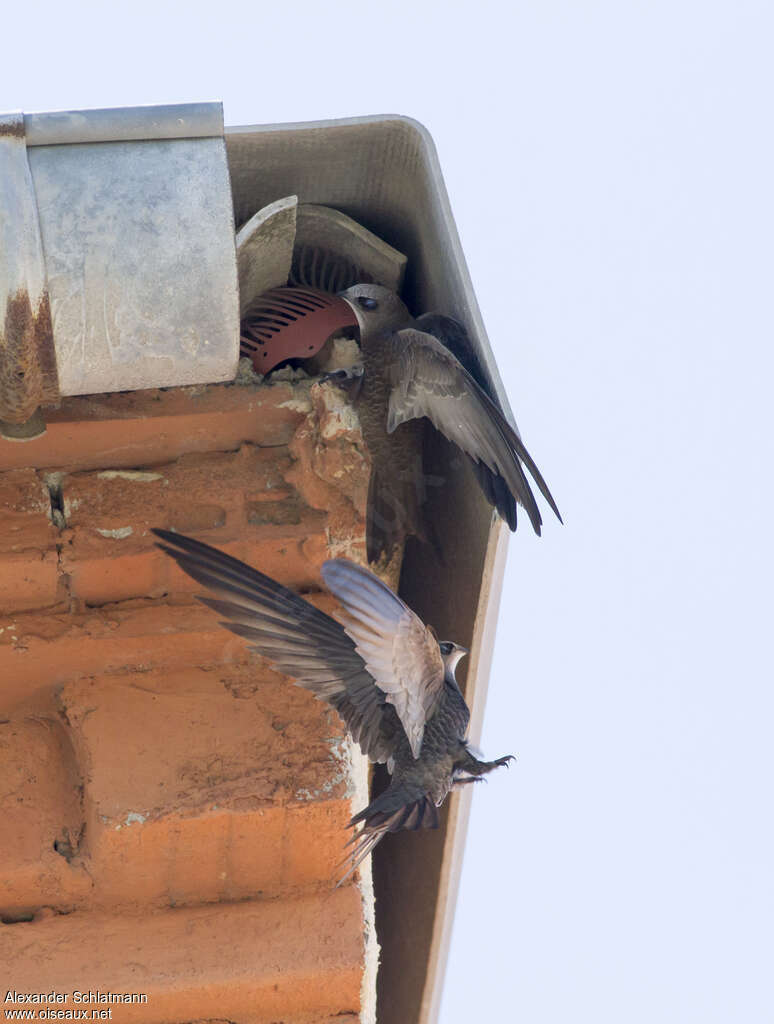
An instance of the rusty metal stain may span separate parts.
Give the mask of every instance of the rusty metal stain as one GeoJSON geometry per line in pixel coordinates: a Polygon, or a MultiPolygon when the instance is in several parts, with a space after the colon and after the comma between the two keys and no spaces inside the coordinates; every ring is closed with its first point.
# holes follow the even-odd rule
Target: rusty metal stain
{"type": "Polygon", "coordinates": [[[59,393],[52,325],[48,295],[45,291],[34,313],[28,292],[24,289],[19,289],[7,299],[2,331],[0,335],[0,419],[10,423],[25,423],[40,405],[58,401],[59,393]]]}
{"type": "MultiPolygon", "coordinates": [[[[59,397],[58,374],[52,322],[36,200],[27,156],[23,115],[18,113],[0,115],[0,199],[3,205],[0,220],[0,423],[16,425],[27,423],[41,405],[56,402],[59,397]]],[[[10,432],[21,438],[27,434],[10,432]]]]}
{"type": "Polygon", "coordinates": [[[12,117],[9,119],[4,118],[0,119],[0,137],[24,138],[25,134],[24,123],[22,117],[12,117]]]}

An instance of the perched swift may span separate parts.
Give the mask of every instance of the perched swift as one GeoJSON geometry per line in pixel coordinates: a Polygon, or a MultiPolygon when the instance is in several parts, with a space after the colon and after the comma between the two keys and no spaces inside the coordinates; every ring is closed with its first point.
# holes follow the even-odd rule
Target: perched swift
{"type": "Polygon", "coordinates": [[[349,842],[353,845],[351,863],[340,884],[388,832],[438,827],[438,808],[453,787],[474,781],[513,760],[510,755],[488,762],[476,758],[465,740],[470,714],[455,678],[455,666],[467,651],[456,643],[439,640],[392,590],[370,571],[342,558],[324,562],[321,577],[343,608],[334,619],[266,575],[208,545],[178,533],[158,529],[152,531],[162,541],[158,546],[216,596],[198,598],[223,617],[222,625],[250,642],[250,647],[339,713],[352,737],[371,761],[385,763],[391,775],[390,787],[351,819],[350,826],[362,825],[349,842]]]}
{"type": "MultiPolygon", "coordinates": [[[[399,543],[410,534],[429,541],[432,533],[422,516],[425,480],[422,459],[423,416],[470,458],[484,494],[513,530],[517,529],[516,503],[522,504],[537,535],[541,533],[542,517],[524,470],[524,466],[561,522],[557,505],[534,462],[492,395],[487,393],[464,329],[455,319],[428,313],[414,321],[397,293],[376,284],[358,284],[341,293],[358,319],[363,365],[357,388],[357,408],[373,464],[367,504],[367,551],[369,563],[378,561],[383,554],[389,558],[399,543]]],[[[345,370],[329,376],[346,376],[345,370]]]]}

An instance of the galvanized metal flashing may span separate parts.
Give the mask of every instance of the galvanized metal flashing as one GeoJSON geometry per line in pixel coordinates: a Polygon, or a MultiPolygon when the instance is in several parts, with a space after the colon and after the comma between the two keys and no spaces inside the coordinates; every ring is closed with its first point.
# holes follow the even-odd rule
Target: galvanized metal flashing
{"type": "Polygon", "coordinates": [[[190,138],[222,138],[224,131],[222,103],[212,102],[195,104],[159,105],[128,108],[110,108],[24,114],[24,124],[27,146],[69,145],[105,142],[149,141],[153,140],[190,138]]]}
{"type": "Polygon", "coordinates": [[[239,347],[239,312],[234,225],[220,103],[17,115],[2,120],[14,133],[3,138],[4,159],[1,222],[15,227],[2,238],[6,280],[0,279],[6,293],[24,274],[7,269],[12,263],[29,268],[38,260],[37,276],[47,282],[58,391],[44,390],[39,401],[51,401],[59,396],[224,381],[235,377],[239,347]],[[15,174],[7,173],[14,152],[15,174]]]}

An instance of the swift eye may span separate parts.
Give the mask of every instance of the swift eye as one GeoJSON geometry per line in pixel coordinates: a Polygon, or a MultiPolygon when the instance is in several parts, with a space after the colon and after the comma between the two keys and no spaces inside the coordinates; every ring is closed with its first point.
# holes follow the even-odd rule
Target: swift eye
{"type": "Polygon", "coordinates": [[[374,310],[378,307],[378,301],[372,297],[366,296],[358,296],[357,301],[361,308],[369,311],[374,310]]]}

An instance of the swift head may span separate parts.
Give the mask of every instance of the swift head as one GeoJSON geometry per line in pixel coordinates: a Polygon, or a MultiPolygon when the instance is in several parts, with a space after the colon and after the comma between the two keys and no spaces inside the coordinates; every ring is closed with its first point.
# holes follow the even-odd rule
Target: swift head
{"type": "Polygon", "coordinates": [[[451,641],[439,641],[439,647],[447,677],[455,678],[455,670],[458,663],[463,657],[469,653],[468,649],[451,641]]]}
{"type": "Polygon", "coordinates": [[[357,284],[340,293],[340,297],[348,303],[357,318],[362,342],[380,333],[395,331],[411,322],[412,318],[406,306],[395,292],[383,286],[372,284],[357,284]]]}

